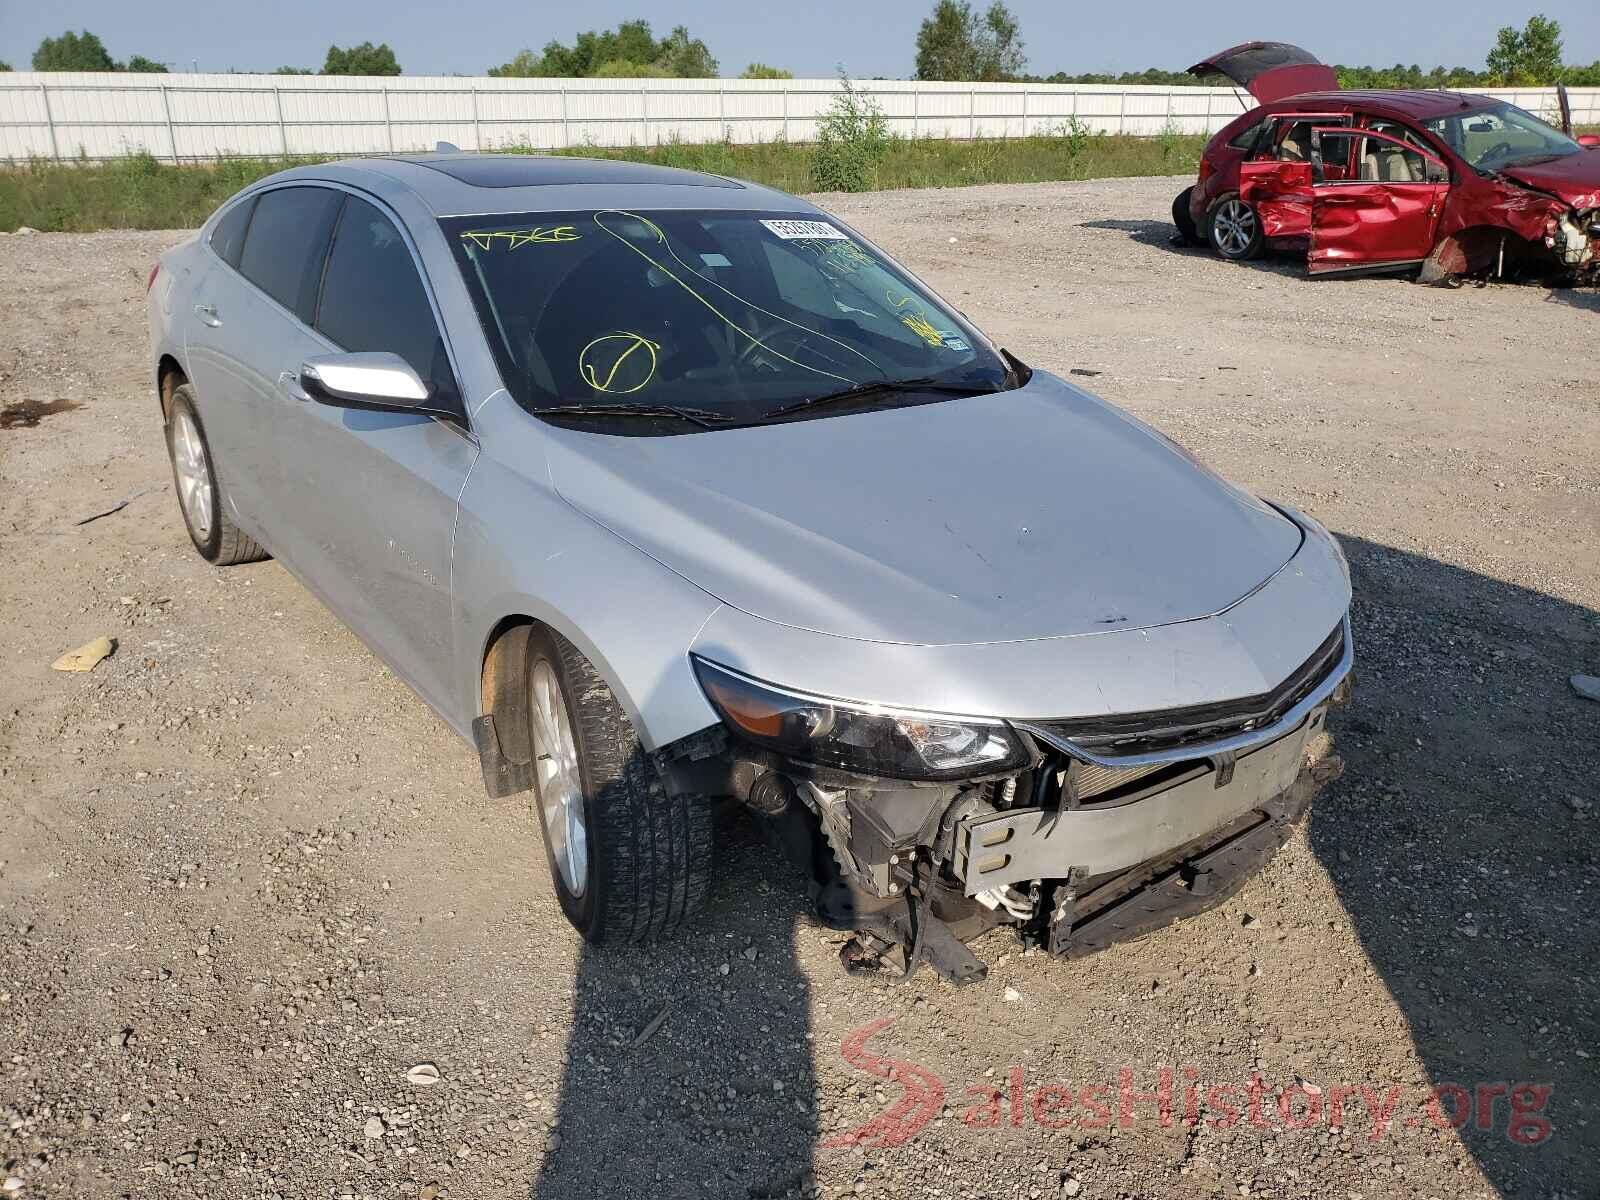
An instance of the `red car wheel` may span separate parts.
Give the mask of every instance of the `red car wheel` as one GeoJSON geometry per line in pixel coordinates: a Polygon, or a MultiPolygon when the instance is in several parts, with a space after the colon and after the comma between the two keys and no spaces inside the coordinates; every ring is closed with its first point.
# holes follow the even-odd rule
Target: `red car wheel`
{"type": "Polygon", "coordinates": [[[1242,261],[1256,257],[1260,252],[1264,241],[1259,219],[1253,208],[1236,194],[1221,196],[1210,208],[1207,215],[1207,232],[1210,243],[1219,256],[1231,261],[1242,261]]]}

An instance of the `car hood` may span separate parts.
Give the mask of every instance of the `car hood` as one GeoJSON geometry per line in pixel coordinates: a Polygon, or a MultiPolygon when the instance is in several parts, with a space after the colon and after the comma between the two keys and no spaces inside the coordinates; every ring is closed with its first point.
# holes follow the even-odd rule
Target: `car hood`
{"type": "Polygon", "coordinates": [[[770,621],[850,638],[916,644],[959,644],[1044,638],[1141,628],[1214,615],[1256,590],[1292,557],[1302,541],[1299,527],[1273,509],[1221,480],[1160,434],[1054,377],[1037,371],[1026,387],[1002,393],[765,426],[662,437],[611,436],[549,426],[552,483],[569,504],[725,603],[770,621]]]}
{"type": "Polygon", "coordinates": [[[1589,149],[1546,162],[1521,166],[1506,166],[1500,173],[1518,182],[1556,196],[1576,210],[1600,207],[1600,150],[1589,149]]]}

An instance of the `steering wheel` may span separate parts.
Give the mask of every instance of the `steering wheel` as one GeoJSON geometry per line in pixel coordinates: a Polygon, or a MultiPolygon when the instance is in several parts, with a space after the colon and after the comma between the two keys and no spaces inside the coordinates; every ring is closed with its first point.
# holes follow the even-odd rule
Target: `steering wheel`
{"type": "Polygon", "coordinates": [[[1482,155],[1479,160],[1480,165],[1493,161],[1496,161],[1503,157],[1509,157],[1516,149],[1505,140],[1497,143],[1482,155]]]}
{"type": "Polygon", "coordinates": [[[744,367],[761,360],[764,354],[770,362],[772,357],[792,358],[812,340],[810,331],[785,323],[776,323],[751,335],[746,335],[746,343],[735,355],[735,366],[744,367]]]}

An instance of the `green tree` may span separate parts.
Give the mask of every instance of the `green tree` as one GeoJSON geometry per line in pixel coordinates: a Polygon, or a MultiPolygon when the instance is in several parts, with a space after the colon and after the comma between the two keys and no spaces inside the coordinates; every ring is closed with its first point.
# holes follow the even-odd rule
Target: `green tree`
{"type": "Polygon", "coordinates": [[[124,69],[129,72],[140,73],[169,73],[166,65],[141,55],[134,55],[128,61],[124,69]]]}
{"type": "Polygon", "coordinates": [[[1523,69],[1541,85],[1552,86],[1561,80],[1563,40],[1559,23],[1540,14],[1529,18],[1522,33],[1523,69]]]}
{"type": "Polygon", "coordinates": [[[1001,0],[994,0],[980,18],[966,0],[939,0],[931,16],[923,21],[916,40],[916,78],[926,80],[969,80],[996,81],[1017,79],[1027,66],[1018,21],[1001,0]]]}
{"type": "Polygon", "coordinates": [[[369,41],[346,49],[330,44],[321,74],[330,75],[395,76],[401,74],[401,67],[389,45],[385,43],[375,46],[369,41]]]}
{"type": "Polygon", "coordinates": [[[1521,50],[1521,33],[1511,25],[1498,29],[1495,43],[1486,56],[1487,73],[1498,82],[1511,83],[1520,66],[1521,50]]]}
{"type": "Polygon", "coordinates": [[[285,65],[277,68],[271,73],[275,75],[310,75],[315,74],[313,70],[309,68],[296,67],[285,65]]]}
{"type": "Polygon", "coordinates": [[[1521,31],[1510,25],[1497,30],[1495,43],[1486,56],[1487,74],[1494,83],[1515,86],[1548,86],[1562,80],[1562,37],[1559,23],[1540,14],[1529,18],[1521,31]]]}
{"type": "Polygon", "coordinates": [[[751,62],[740,75],[740,79],[768,79],[773,80],[794,78],[793,73],[786,69],[774,67],[760,62],[751,62]]]}
{"type": "Polygon", "coordinates": [[[920,80],[963,80],[973,78],[975,66],[974,40],[975,32],[973,16],[970,5],[963,0],[939,0],[931,16],[922,22],[916,40],[915,77],[920,80]]]}
{"type": "Polygon", "coordinates": [[[658,46],[657,64],[664,68],[664,73],[672,77],[683,78],[704,78],[715,77],[718,73],[718,63],[702,40],[691,38],[686,27],[679,25],[658,46]]]}
{"type": "Polygon", "coordinates": [[[592,78],[642,78],[665,77],[666,72],[660,69],[654,63],[639,63],[624,59],[613,59],[602,63],[591,72],[592,78]]]}
{"type": "Polygon", "coordinates": [[[572,45],[549,41],[538,55],[525,48],[507,62],[488,69],[488,75],[499,77],[709,77],[717,75],[717,63],[702,40],[691,38],[686,27],[676,26],[666,38],[656,41],[648,21],[640,19],[621,22],[615,30],[579,32],[572,45]]]}
{"type": "Polygon", "coordinates": [[[488,67],[486,74],[492,77],[509,77],[524,78],[539,77],[542,73],[543,57],[535,56],[530,49],[522,49],[511,60],[498,66],[488,67]]]}
{"type": "Polygon", "coordinates": [[[1001,0],[995,0],[986,11],[978,39],[980,78],[987,80],[1014,80],[1024,72],[1027,62],[1017,20],[1001,0]]]}
{"type": "Polygon", "coordinates": [[[32,58],[32,65],[35,71],[116,71],[118,67],[97,36],[85,30],[77,35],[69,30],[58,37],[43,39],[32,58]]]}
{"type": "Polygon", "coordinates": [[[0,60],[0,73],[9,72],[13,70],[12,66],[7,62],[3,60],[0,60]]]}

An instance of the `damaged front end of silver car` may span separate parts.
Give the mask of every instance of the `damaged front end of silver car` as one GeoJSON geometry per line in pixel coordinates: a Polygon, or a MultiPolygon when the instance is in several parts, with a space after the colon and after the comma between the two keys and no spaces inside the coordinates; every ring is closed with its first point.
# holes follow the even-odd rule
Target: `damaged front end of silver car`
{"type": "Polygon", "coordinates": [[[695,671],[724,722],[658,751],[657,764],[671,788],[740,800],[806,877],[818,919],[851,935],[840,956],[851,973],[913,974],[924,963],[953,985],[982,980],[987,969],[966,944],[1000,924],[1013,927],[1026,944],[1072,959],[1202,911],[1228,897],[1265,864],[1303,819],[1316,793],[1342,770],[1325,723],[1330,709],[1350,696],[1353,646],[1347,617],[1290,676],[1270,692],[1222,703],[1095,718],[1004,721],[908,712],[792,692],[697,658],[695,671]]]}

